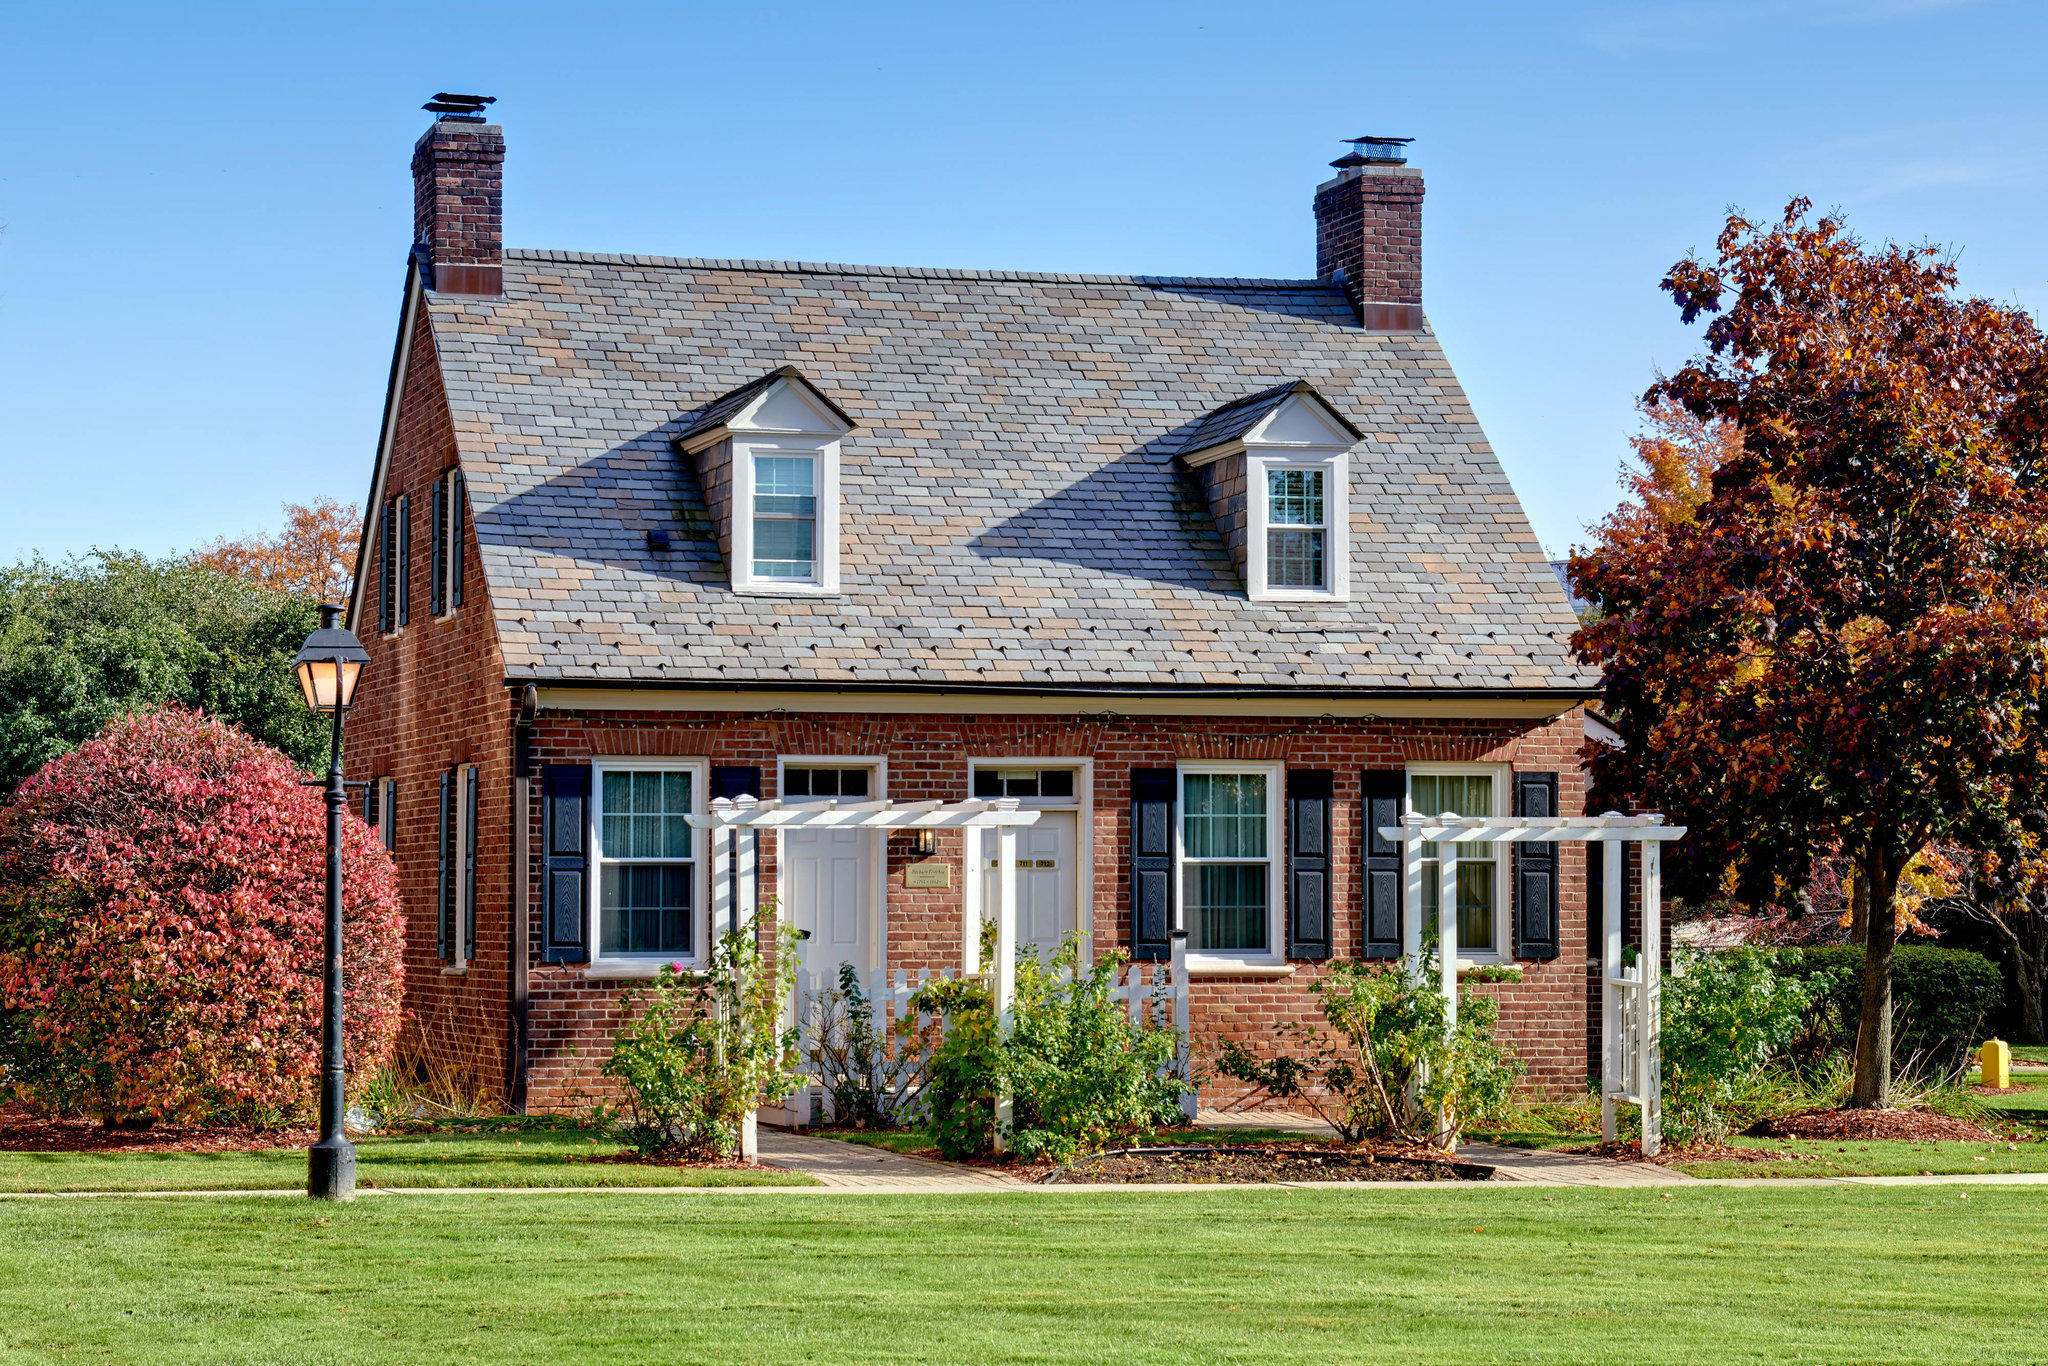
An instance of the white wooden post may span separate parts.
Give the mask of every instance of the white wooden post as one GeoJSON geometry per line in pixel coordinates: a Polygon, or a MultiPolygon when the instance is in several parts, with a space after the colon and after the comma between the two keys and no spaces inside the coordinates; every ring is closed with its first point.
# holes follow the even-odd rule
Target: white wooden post
{"type": "MultiPolygon", "coordinates": [[[[722,934],[734,921],[732,898],[733,849],[738,838],[738,827],[721,823],[711,826],[711,903],[710,932],[714,945],[722,934]]],[[[714,814],[723,814],[722,808],[730,809],[730,799],[721,798],[712,803],[714,814]]]]}
{"type": "MultiPolygon", "coordinates": [[[[998,857],[998,896],[994,1004],[1000,1038],[1007,1040],[1014,1026],[1016,879],[1016,826],[1006,824],[997,827],[998,857]]],[[[1006,1085],[998,1094],[996,1111],[997,1131],[994,1145],[998,1152],[1007,1150],[1008,1142],[1005,1132],[1014,1121],[1013,1098],[1006,1085]]],[[[1013,810],[1020,804],[1017,798],[1003,798],[997,802],[998,809],[1013,810]]]]}
{"type": "Polygon", "coordinates": [[[1601,1050],[1602,1132],[1605,1141],[1613,1141],[1616,1133],[1616,1091],[1624,1088],[1626,1078],[1620,1077],[1621,995],[1613,985],[1622,972],[1623,919],[1625,911],[1623,895],[1626,844],[1615,839],[1589,845],[1590,857],[1603,858],[1603,940],[1601,948],[1601,1050]]]}
{"type": "MultiPolygon", "coordinates": [[[[1183,1119],[1192,1126],[1197,1117],[1198,1097],[1192,1086],[1194,1080],[1191,1065],[1191,1005],[1187,961],[1187,932],[1177,926],[1170,935],[1170,955],[1173,1025],[1177,1035],[1177,1064],[1181,1079],[1190,1084],[1191,1089],[1184,1093],[1181,1100],[1183,1119]]],[[[1176,908],[1181,898],[1175,897],[1176,908]]]]}
{"type": "Polygon", "coordinates": [[[1400,917],[1403,960],[1412,978],[1420,980],[1423,969],[1422,943],[1423,939],[1422,911],[1425,880],[1421,854],[1421,840],[1405,839],[1402,843],[1404,878],[1403,912],[1400,917]]]}
{"type": "Polygon", "coordinates": [[[1654,1156],[1661,1150],[1661,1068],[1660,1043],[1661,985],[1661,844],[1653,840],[1642,841],[1642,923],[1638,997],[1639,1027],[1638,1085],[1643,1155],[1654,1156]]]}
{"type": "Polygon", "coordinates": [[[982,876],[983,850],[982,827],[968,825],[962,829],[963,847],[962,883],[960,896],[962,920],[962,967],[964,976],[971,977],[981,972],[980,953],[982,918],[982,876]]]}
{"type": "Polygon", "coordinates": [[[1447,1032],[1455,1030],[1457,1018],[1457,966],[1459,947],[1457,924],[1457,894],[1458,844],[1444,841],[1440,844],[1439,915],[1440,981],[1444,999],[1447,1032]]]}

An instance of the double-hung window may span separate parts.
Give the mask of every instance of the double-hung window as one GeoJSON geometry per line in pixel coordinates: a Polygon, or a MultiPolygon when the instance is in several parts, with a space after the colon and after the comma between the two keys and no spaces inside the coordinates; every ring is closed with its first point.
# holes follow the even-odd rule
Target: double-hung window
{"type": "Polygon", "coordinates": [[[1267,467],[1266,476],[1268,508],[1267,555],[1267,586],[1273,589],[1326,591],[1329,585],[1327,501],[1325,492],[1328,468],[1319,466],[1267,467]]]}
{"type": "Polygon", "coordinates": [[[752,526],[753,575],[758,580],[816,583],[820,580],[817,530],[819,457],[812,454],[793,454],[756,450],[752,457],[754,465],[752,526]]]}
{"type": "MultiPolygon", "coordinates": [[[[1504,957],[1506,868],[1499,845],[1481,842],[1423,842],[1419,852],[1423,872],[1422,921],[1425,935],[1435,932],[1445,890],[1444,868],[1447,860],[1454,860],[1454,901],[1459,957],[1472,960],[1504,957]]],[[[1505,814],[1505,773],[1493,767],[1468,766],[1412,767],[1409,771],[1410,810],[1430,817],[1447,812],[1461,816],[1493,816],[1505,814]]]]}
{"type": "Polygon", "coordinates": [[[1191,954],[1245,959],[1276,959],[1281,902],[1281,806],[1277,765],[1219,765],[1199,764],[1183,766],[1179,773],[1178,848],[1182,901],[1191,954]]]}
{"type": "Polygon", "coordinates": [[[699,833],[687,820],[702,800],[707,776],[702,764],[599,761],[593,814],[598,859],[596,940],[599,959],[616,962],[695,960],[701,953],[706,882],[699,833]]]}

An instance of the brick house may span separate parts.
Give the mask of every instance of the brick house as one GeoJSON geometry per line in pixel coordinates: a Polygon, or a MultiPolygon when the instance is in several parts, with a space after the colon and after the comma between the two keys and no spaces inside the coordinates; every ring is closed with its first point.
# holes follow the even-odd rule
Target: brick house
{"type": "MultiPolygon", "coordinates": [[[[722,796],[858,802],[1012,796],[1044,813],[1021,837],[1020,938],[1163,958],[1173,926],[1187,931],[1195,1035],[1250,1034],[1315,1012],[1306,988],[1332,956],[1394,956],[1405,909],[1396,850],[1366,831],[1413,803],[1430,812],[1555,814],[1582,810],[1582,715],[1595,680],[1567,655],[1573,615],[1422,313],[1420,178],[1397,141],[1364,142],[1315,193],[1316,278],[1289,280],[1098,276],[599,255],[502,246],[502,129],[458,108],[432,124],[415,147],[416,229],[350,617],[373,660],[346,735],[352,774],[374,779],[367,808],[397,857],[410,918],[409,999],[418,1045],[534,1110],[575,1106],[590,1096],[622,992],[666,961],[696,959],[710,934],[704,837],[679,818],[722,796]]],[[[957,967],[964,933],[959,833],[791,831],[762,841],[759,891],[807,931],[807,966],[957,967]]],[[[1454,895],[1464,957],[1520,965],[1522,980],[1489,986],[1535,1086],[1575,1091],[1591,1071],[1585,847],[1573,844],[1518,869],[1511,854],[1460,862],[1454,895]]]]}

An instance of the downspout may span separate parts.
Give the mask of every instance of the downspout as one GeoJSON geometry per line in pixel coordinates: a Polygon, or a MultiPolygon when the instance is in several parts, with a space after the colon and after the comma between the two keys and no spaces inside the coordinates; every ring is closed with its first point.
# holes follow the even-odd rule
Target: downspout
{"type": "Polygon", "coordinates": [[[508,903],[511,909],[510,980],[510,1006],[513,1030],[513,1047],[508,1091],[511,1113],[526,1114],[530,1034],[529,972],[530,953],[531,879],[528,848],[531,808],[533,727],[538,705],[537,689],[530,683],[522,688],[513,731],[514,772],[511,829],[513,853],[508,903]]]}

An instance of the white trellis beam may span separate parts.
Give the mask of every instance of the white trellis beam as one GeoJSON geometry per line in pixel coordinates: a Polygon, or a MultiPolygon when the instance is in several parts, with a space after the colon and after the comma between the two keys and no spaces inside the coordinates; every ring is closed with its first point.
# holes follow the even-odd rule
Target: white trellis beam
{"type": "Polygon", "coordinates": [[[1610,812],[1596,817],[1467,817],[1411,813],[1398,825],[1378,827],[1382,838],[1403,843],[1409,913],[1403,916],[1403,954],[1411,972],[1420,971],[1421,844],[1446,842],[1440,861],[1439,890],[1440,975],[1448,1022],[1455,1026],[1457,1005],[1456,848],[1459,843],[1573,842],[1605,844],[1604,942],[1602,947],[1603,1007],[1601,1084],[1603,1136],[1613,1138],[1615,1102],[1634,1101],[1640,1110],[1643,1154],[1654,1157],[1661,1149],[1661,845],[1686,835],[1686,828],[1665,825],[1658,813],[1628,816],[1610,812]],[[1622,872],[1628,842],[1642,845],[1641,952],[1633,975],[1621,964],[1622,872]]]}

